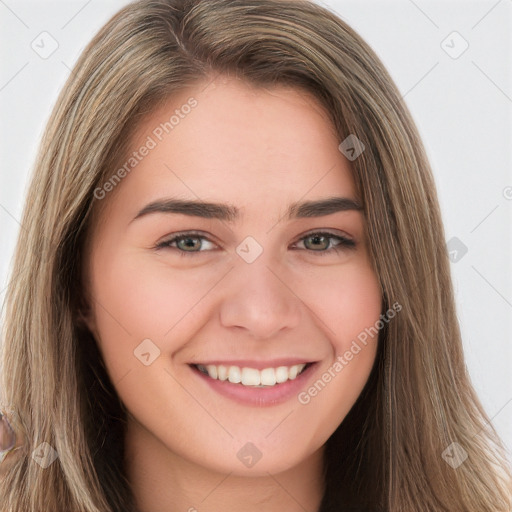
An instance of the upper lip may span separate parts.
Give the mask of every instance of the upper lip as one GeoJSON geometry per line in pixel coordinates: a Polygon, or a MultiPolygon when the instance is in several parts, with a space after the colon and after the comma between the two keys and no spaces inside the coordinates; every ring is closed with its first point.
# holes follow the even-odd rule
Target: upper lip
{"type": "Polygon", "coordinates": [[[204,366],[213,365],[217,366],[222,365],[227,367],[232,366],[236,366],[241,368],[246,367],[261,370],[267,368],[276,368],[282,366],[291,366],[312,363],[315,361],[308,360],[301,358],[280,358],[282,359],[264,360],[266,361],[258,360],[217,360],[194,362],[190,362],[191,365],[200,365],[204,366]]]}

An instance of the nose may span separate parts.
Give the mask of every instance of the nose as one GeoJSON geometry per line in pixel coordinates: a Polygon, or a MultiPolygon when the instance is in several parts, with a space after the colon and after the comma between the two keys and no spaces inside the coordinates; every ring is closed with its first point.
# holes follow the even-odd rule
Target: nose
{"type": "Polygon", "coordinates": [[[282,267],[270,264],[269,260],[262,256],[250,264],[241,260],[236,263],[234,268],[229,274],[220,310],[220,319],[223,327],[237,329],[256,339],[266,339],[275,337],[283,330],[292,329],[298,325],[300,320],[301,300],[293,291],[288,274],[282,267]]]}

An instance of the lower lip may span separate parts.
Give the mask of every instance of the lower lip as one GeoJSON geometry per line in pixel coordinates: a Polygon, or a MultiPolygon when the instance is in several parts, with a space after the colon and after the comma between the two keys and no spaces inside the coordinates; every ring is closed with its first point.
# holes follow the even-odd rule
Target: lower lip
{"type": "Polygon", "coordinates": [[[315,370],[317,365],[316,361],[310,365],[299,375],[294,379],[270,387],[264,388],[252,387],[211,378],[203,373],[193,366],[191,368],[195,374],[214,390],[220,394],[240,403],[246,405],[259,406],[263,407],[281,404],[297,396],[315,370]]]}

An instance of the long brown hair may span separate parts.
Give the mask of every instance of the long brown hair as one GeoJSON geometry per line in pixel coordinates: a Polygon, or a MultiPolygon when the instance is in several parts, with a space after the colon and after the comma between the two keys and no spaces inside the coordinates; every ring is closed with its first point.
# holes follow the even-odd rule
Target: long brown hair
{"type": "Polygon", "coordinates": [[[383,312],[397,300],[403,310],[380,333],[378,353],[369,381],[350,413],[327,442],[325,465],[326,489],[320,511],[352,510],[483,512],[511,511],[512,476],[505,450],[474,391],[465,367],[440,211],[430,167],[415,125],[394,83],[373,50],[350,27],[327,9],[306,1],[280,0],[140,0],[127,5],[101,29],[80,57],[60,95],[43,136],[25,206],[6,303],[2,363],[2,402],[15,411],[24,441],[22,449],[12,454],[11,465],[0,481],[1,509],[12,512],[133,512],[137,509],[123,468],[125,412],[109,378],[92,335],[79,320],[80,308],[86,306],[82,291],[83,250],[92,218],[103,204],[93,196],[125,158],[131,135],[141,119],[162,100],[195,83],[205,83],[219,74],[236,75],[259,87],[284,84],[307,89],[327,110],[341,142],[353,134],[365,144],[365,151],[351,163],[355,182],[364,205],[372,263],[381,283],[383,312]],[[58,459],[44,470],[30,456],[45,441],[58,452],[58,459]],[[454,469],[442,455],[451,446],[461,447],[468,459],[454,469]]]}

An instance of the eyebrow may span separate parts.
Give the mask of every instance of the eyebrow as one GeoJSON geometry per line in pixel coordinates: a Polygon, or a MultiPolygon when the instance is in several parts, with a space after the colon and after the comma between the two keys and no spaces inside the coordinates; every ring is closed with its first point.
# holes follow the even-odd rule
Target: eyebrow
{"type": "MultiPolygon", "coordinates": [[[[147,215],[157,213],[170,213],[179,214],[210,219],[217,219],[229,222],[234,222],[240,218],[240,210],[235,205],[171,198],[161,199],[148,204],[140,210],[133,220],[135,220],[147,215]]],[[[332,214],[337,212],[354,210],[359,211],[363,209],[361,204],[355,199],[344,197],[331,197],[325,199],[310,201],[292,203],[285,214],[288,219],[319,217],[332,214]]]]}

